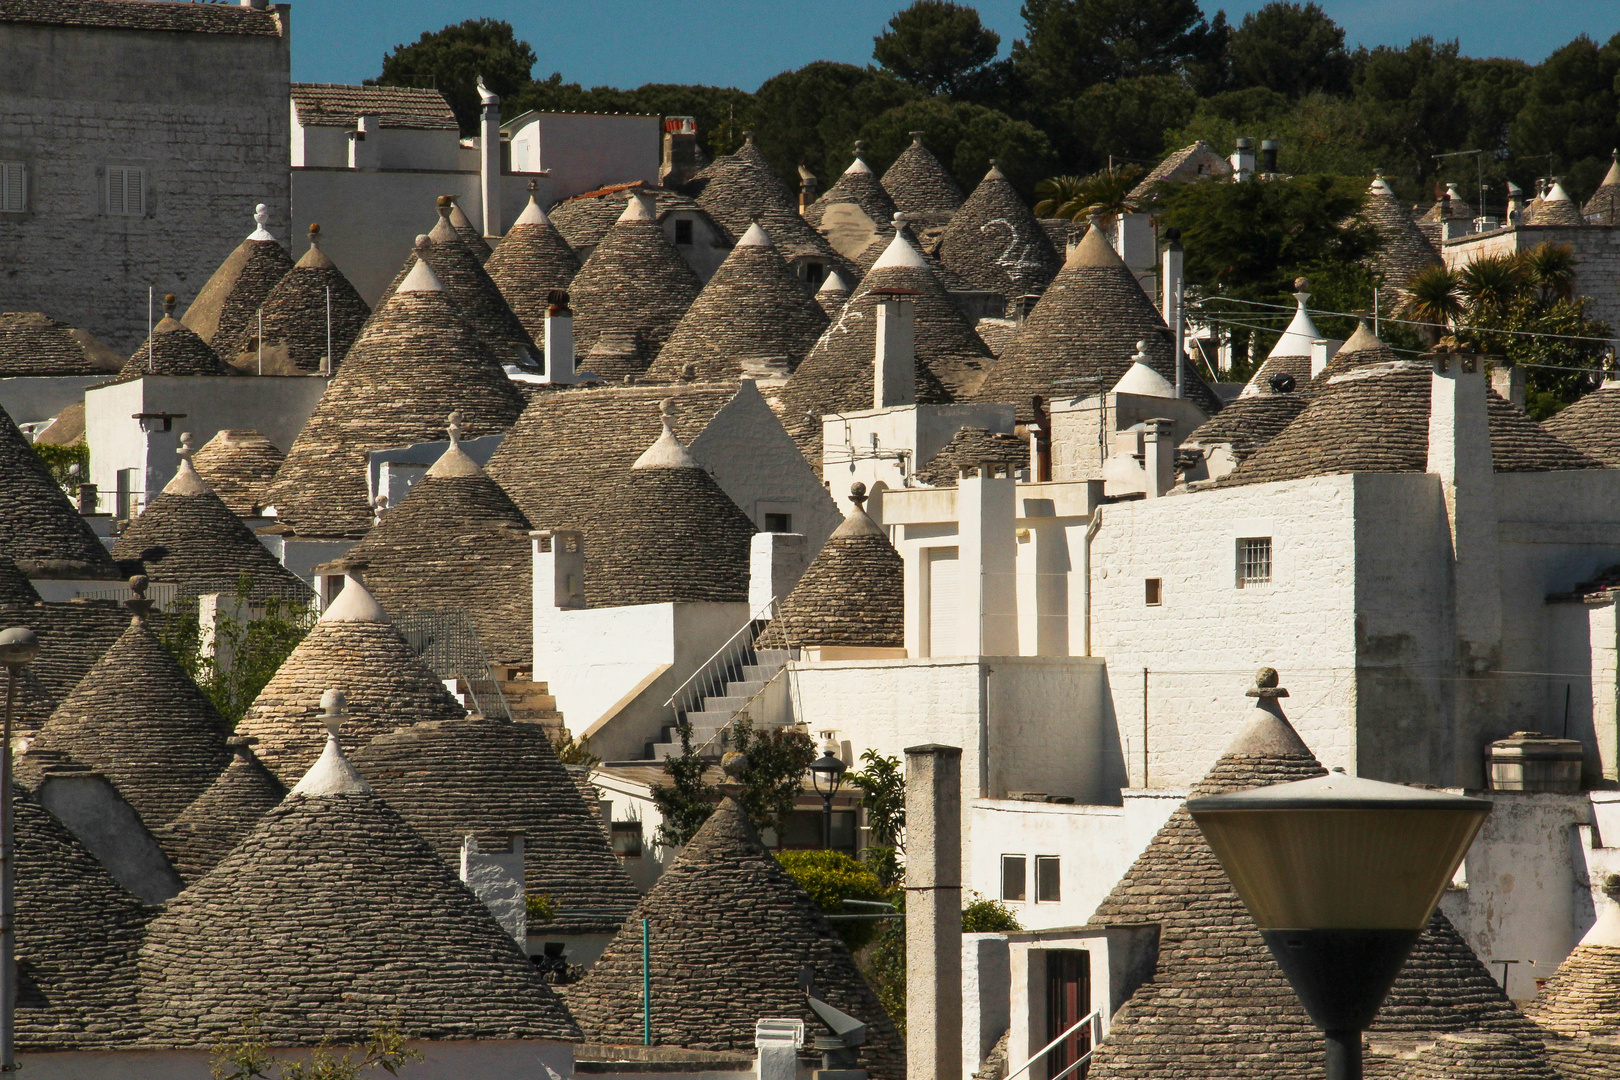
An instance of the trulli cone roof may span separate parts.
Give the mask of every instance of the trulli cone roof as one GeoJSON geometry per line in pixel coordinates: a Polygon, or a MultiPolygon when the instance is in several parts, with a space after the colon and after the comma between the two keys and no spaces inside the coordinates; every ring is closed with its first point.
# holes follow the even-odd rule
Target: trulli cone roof
{"type": "Polygon", "coordinates": [[[237,246],[199,291],[180,321],[204,341],[218,349],[225,349],[238,340],[276,285],[294,266],[288,252],[261,225],[237,246]]]}
{"type": "MultiPolygon", "coordinates": [[[[1020,423],[1033,420],[1032,396],[1039,395],[1046,399],[1090,397],[1115,384],[1132,365],[1138,341],[1146,340],[1149,365],[1170,382],[1175,380],[1175,364],[1165,322],[1132,273],[1115,252],[1100,228],[1092,227],[1077,246],[974,395],[974,400],[1013,403],[1020,423]]],[[[1219,412],[1220,400],[1199,376],[1189,359],[1182,358],[1185,395],[1209,415],[1219,412]]]]}
{"type": "Polygon", "coordinates": [[[294,784],[317,759],[328,737],[321,716],[320,696],[328,689],[341,689],[347,697],[348,718],[344,725],[345,739],[356,748],[400,726],[429,720],[453,720],[465,717],[465,710],[444,686],[442,680],[427,668],[362,585],[350,578],[341,593],[262,690],[237,727],[237,734],[257,737],[256,756],[285,783],[294,784]]]}
{"type": "Polygon", "coordinates": [[[977,289],[1000,293],[1010,302],[1021,296],[1042,292],[1064,264],[1062,255],[1053,249],[1047,234],[998,168],[992,167],[978,186],[952,217],[939,246],[940,261],[977,289]]]}
{"type": "Polygon", "coordinates": [[[815,556],[759,640],[764,647],[842,646],[904,648],[904,563],[883,530],[864,510],[864,494],[815,556]]]}
{"type": "Polygon", "coordinates": [[[73,376],[107,374],[119,371],[124,363],[123,357],[88,333],[38,312],[0,312],[0,378],[22,376],[73,376]]]}
{"type": "Polygon", "coordinates": [[[682,379],[685,364],[693,364],[697,381],[714,382],[737,380],[742,376],[744,360],[765,360],[782,364],[788,372],[795,370],[829,323],[808,286],[785,263],[764,230],[755,224],[727,257],[680,320],[647,373],[649,380],[671,382],[682,379]]]}
{"type": "Polygon", "coordinates": [[[154,326],[151,334],[128,359],[118,373],[120,380],[148,375],[169,376],[219,376],[236,374],[206,341],[182,322],[172,317],[172,305],[166,305],[166,314],[154,326]]]}
{"type": "Polygon", "coordinates": [[[50,702],[42,716],[19,711],[21,730],[40,726],[61,699],[66,697],[100,657],[120,638],[128,625],[128,614],[122,606],[111,600],[82,600],[77,602],[44,604],[24,573],[4,553],[0,551],[0,626],[28,626],[40,640],[40,654],[23,670],[30,685],[43,686],[43,697],[36,692],[36,703],[50,702]]]}
{"type": "MultiPolygon", "coordinates": [[[[321,371],[321,358],[328,352],[328,289],[330,293],[330,346],[333,370],[339,365],[370,316],[372,310],[330,258],[319,248],[318,227],[311,228],[309,249],[264,298],[262,309],[264,374],[309,374],[321,371]]],[[[259,318],[257,312],[234,339],[222,340],[219,353],[240,370],[257,371],[260,355],[259,318]]]]}
{"type": "Polygon", "coordinates": [[[234,514],[245,517],[255,515],[263,502],[263,496],[285,456],[269,439],[254,429],[222,429],[196,453],[192,463],[199,476],[234,514]]]}
{"type": "Polygon", "coordinates": [[[702,289],[701,281],[667,239],[661,227],[638,198],[630,198],[614,227],[602,238],[570,284],[569,293],[573,312],[577,371],[590,371],[604,378],[613,379],[644,373],[702,289]],[[612,357],[586,355],[605,333],[624,335],[636,344],[632,354],[612,357]]]}
{"type": "Polygon", "coordinates": [[[1297,307],[1292,319],[1270,351],[1266,360],[1249,380],[1242,391],[1244,396],[1260,393],[1269,388],[1271,376],[1282,374],[1293,375],[1297,387],[1304,387],[1311,380],[1311,357],[1312,343],[1322,337],[1311,318],[1300,293],[1296,293],[1297,307]]]}
{"type": "Polygon", "coordinates": [[[830,270],[815,293],[815,299],[829,320],[836,319],[839,313],[847,302],[851,292],[849,284],[837,270],[830,270]]]}
{"type": "Polygon", "coordinates": [[[1586,224],[1580,208],[1575,204],[1560,181],[1555,181],[1545,195],[1532,200],[1527,208],[1526,224],[1538,225],[1580,226],[1586,224]]]}
{"type": "Polygon", "coordinates": [[[882,185],[902,214],[930,221],[944,221],[963,205],[965,196],[957,182],[921,140],[920,133],[913,133],[913,141],[896,159],[882,177],[882,185]]]}
{"type": "Polygon", "coordinates": [[[1397,356],[1394,350],[1379,340],[1364,318],[1359,320],[1357,328],[1323,369],[1312,380],[1310,390],[1314,391],[1324,386],[1334,377],[1357,368],[1395,361],[1397,356]]]}
{"type": "Polygon", "coordinates": [[[486,263],[491,256],[493,250],[484,236],[482,230],[473,223],[457,202],[452,201],[448,220],[467,248],[481,264],[486,263]]]}
{"type": "Polygon", "coordinates": [[[1446,184],[1449,200],[1439,197],[1424,214],[1420,220],[1425,223],[1438,224],[1444,220],[1473,218],[1474,210],[1461,195],[1455,184],[1446,184]]]}
{"type": "Polygon", "coordinates": [[[1542,423],[1544,428],[1563,441],[1611,468],[1620,467],[1620,386],[1606,385],[1584,396],[1542,423]]]}
{"type": "Polygon", "coordinates": [[[445,416],[459,409],[469,438],[504,432],[522,411],[523,400],[489,348],[451,306],[443,290],[403,288],[378,308],[296,439],[263,500],[277,508],[279,519],[303,536],[360,537],[374,523],[365,480],[369,451],[443,439],[445,416]]]}
{"type": "Polygon", "coordinates": [[[173,821],[153,832],[185,882],[198,881],[244,839],[261,817],[285,798],[288,789],[254,755],[246,738],[234,735],[229,741],[235,754],[230,764],[201,795],[173,821]]]}
{"type": "MultiPolygon", "coordinates": [[[[622,215],[629,201],[639,196],[653,200],[655,218],[661,221],[672,210],[679,209],[692,212],[707,219],[707,215],[692,198],[673,189],[650,184],[644,180],[612,185],[571,197],[553,206],[546,216],[577,255],[594,247],[606,236],[622,215]]],[[[723,233],[723,229],[715,223],[715,231],[723,233]]]]}
{"type": "Polygon", "coordinates": [[[1375,270],[1381,273],[1387,286],[1402,289],[1413,275],[1424,269],[1441,263],[1440,257],[1428,238],[1413,220],[1409,211],[1382,177],[1378,176],[1373,180],[1363,200],[1362,215],[1377,233],[1380,241],[1379,249],[1371,258],[1375,270]]]}
{"type": "Polygon", "coordinates": [[[29,576],[116,577],[119,573],[106,549],[70,503],[44,463],[27,442],[4,409],[0,407],[0,548],[29,576]]]}
{"type": "Polygon", "coordinates": [[[1613,226],[1620,223],[1620,151],[1615,151],[1611,165],[1602,182],[1583,208],[1583,216],[1594,223],[1613,226]]]}
{"type": "Polygon", "coordinates": [[[18,765],[18,775],[26,781],[40,775],[46,751],[102,771],[150,828],[172,821],[210,785],[231,760],[226,741],[230,726],[168,651],[146,619],[137,615],[115,645],[96,663],[47,721],[18,765]]]}
{"type": "Polygon", "coordinates": [[[1014,435],[992,432],[985,428],[967,426],[958,430],[943,448],[916,470],[915,478],[923,483],[937,487],[956,487],[961,468],[977,468],[981,463],[1010,464],[1015,472],[1029,466],[1029,442],[1014,435]]]}
{"type": "Polygon", "coordinates": [[[347,556],[367,561],[366,586],[385,609],[397,617],[408,612],[463,611],[469,617],[491,662],[524,666],[532,660],[532,564],[530,524],[508,495],[454,444],[347,556]]]}
{"type": "Polygon", "coordinates": [[[551,731],[537,724],[471,718],[457,721],[418,723],[378,737],[351,756],[355,766],[369,781],[375,791],[433,846],[446,863],[456,867],[465,836],[474,835],[484,844],[499,843],[515,832],[524,836],[526,891],[551,896],[559,914],[542,925],[546,934],[615,933],[635,905],[639,895],[613,851],[595,804],[588,805],[551,748],[551,731]]]}
{"type": "Polygon", "coordinates": [[[579,259],[531,196],[528,205],[501,240],[498,247],[485,263],[485,269],[535,343],[542,348],[549,293],[554,290],[567,290],[580,267],[579,259]]]}
{"type": "Polygon", "coordinates": [[[1207,447],[1224,444],[1229,446],[1233,458],[1241,464],[1287,427],[1307,405],[1309,398],[1298,390],[1290,393],[1274,393],[1268,389],[1260,393],[1242,396],[1230,402],[1215,416],[1196,428],[1187,436],[1182,445],[1207,447]]]}
{"type": "MultiPolygon", "coordinates": [[[[525,357],[531,362],[538,361],[539,351],[487,272],[450,223],[447,208],[441,206],[439,219],[427,236],[426,260],[459,314],[474,330],[501,363],[521,363],[525,357]]],[[[417,247],[411,251],[404,264],[378,302],[377,312],[381,312],[418,262],[422,249],[417,247]]],[[[378,319],[374,312],[372,322],[378,319]]]]}
{"type": "Polygon", "coordinates": [[[699,173],[683,188],[711,218],[739,239],[756,220],[768,231],[785,259],[792,261],[805,257],[817,258],[855,277],[846,261],[798,212],[797,199],[771,168],[749,133],[743,146],[731,155],[720,157],[699,173]]]}
{"type": "Polygon", "coordinates": [[[360,1044],[385,1022],[409,1039],[578,1039],[567,1009],[485,907],[459,880],[431,846],[363,783],[333,783],[338,769],[354,774],[333,741],[336,766],[324,760],[212,870],[169,903],[149,928],[140,952],[141,1000],[154,1045],[207,1048],[251,1022],[272,1045],[360,1044]]]}
{"type": "Polygon", "coordinates": [[[822,414],[872,408],[877,308],[882,290],[904,289],[913,292],[918,403],[942,404],[969,397],[995,361],[928,267],[907,230],[901,229],[783,390],[784,425],[819,470],[822,414]]]}
{"type": "Polygon", "coordinates": [[[837,181],[817,198],[805,211],[803,219],[816,229],[821,228],[827,208],[835,203],[852,203],[858,206],[880,230],[891,223],[898,208],[878,178],[858,155],[852,164],[842,173],[837,181]]]}
{"type": "Polygon", "coordinates": [[[737,800],[726,798],[643,899],[584,980],[569,993],[570,1006],[588,1037],[610,1044],[639,1041],[642,1029],[641,919],[647,919],[651,943],[652,1034],[655,1044],[716,1051],[753,1048],[756,1019],[763,1015],[803,1018],[808,1030],[823,1030],[799,984],[802,969],[813,968],[816,995],[870,1026],[869,1040],[860,1050],[860,1065],[878,1080],[901,1080],[905,1072],[903,1043],[843,943],[809,895],[766,850],[737,800]]]}

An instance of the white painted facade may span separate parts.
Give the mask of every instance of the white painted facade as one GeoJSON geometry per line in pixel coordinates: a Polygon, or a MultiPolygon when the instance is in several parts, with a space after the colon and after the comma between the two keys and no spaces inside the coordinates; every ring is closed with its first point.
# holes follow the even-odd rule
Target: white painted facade
{"type": "Polygon", "coordinates": [[[843,413],[830,413],[823,417],[823,475],[841,513],[850,510],[849,491],[854,482],[864,483],[871,497],[885,490],[912,487],[915,470],[931,461],[963,427],[981,427],[991,432],[1009,434],[1014,432],[1014,407],[997,403],[963,403],[944,405],[907,404],[843,413]]]}
{"type": "Polygon", "coordinates": [[[609,185],[640,180],[655,185],[659,183],[662,130],[661,118],[655,115],[571,113],[529,111],[503,123],[501,129],[510,141],[510,167],[513,172],[549,174],[553,200],[559,200],[609,185]]]}
{"type": "Polygon", "coordinates": [[[18,426],[36,425],[56,417],[64,408],[82,401],[86,387],[106,381],[108,374],[77,376],[21,376],[0,378],[0,405],[18,426]]]}

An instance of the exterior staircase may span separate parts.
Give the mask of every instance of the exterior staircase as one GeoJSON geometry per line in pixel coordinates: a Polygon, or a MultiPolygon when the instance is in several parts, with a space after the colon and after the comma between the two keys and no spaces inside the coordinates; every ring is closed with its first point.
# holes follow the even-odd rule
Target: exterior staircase
{"type": "Polygon", "coordinates": [[[538,724],[552,730],[554,734],[564,727],[563,715],[557,710],[555,697],[550,694],[547,682],[533,682],[527,673],[507,671],[496,673],[508,675],[498,681],[512,721],[538,724]]]}
{"type": "MultiPolygon", "coordinates": [[[[725,739],[715,739],[786,666],[793,656],[789,650],[754,649],[750,647],[719,683],[716,693],[704,695],[697,699],[697,707],[677,713],[690,724],[693,748],[707,757],[719,757],[725,746],[725,739]],[[712,739],[715,743],[703,749],[712,739]]],[[[681,754],[680,736],[676,728],[678,720],[662,726],[658,741],[649,741],[646,745],[645,758],[658,761],[681,754]]]]}

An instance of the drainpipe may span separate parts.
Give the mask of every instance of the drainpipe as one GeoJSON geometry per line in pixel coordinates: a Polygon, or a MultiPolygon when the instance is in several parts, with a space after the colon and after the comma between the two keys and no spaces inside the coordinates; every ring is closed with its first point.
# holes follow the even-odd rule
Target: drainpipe
{"type": "Polygon", "coordinates": [[[1185,398],[1183,367],[1185,362],[1185,321],[1183,313],[1184,281],[1184,251],[1179,242],[1179,230],[1172,229],[1165,231],[1169,242],[1164,254],[1163,314],[1172,336],[1172,358],[1175,365],[1174,385],[1176,398],[1185,398]]]}

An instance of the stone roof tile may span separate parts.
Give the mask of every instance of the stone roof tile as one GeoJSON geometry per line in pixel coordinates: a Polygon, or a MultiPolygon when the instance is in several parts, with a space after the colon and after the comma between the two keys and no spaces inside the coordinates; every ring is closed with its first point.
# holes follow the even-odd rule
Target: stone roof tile
{"type": "Polygon", "coordinates": [[[1543,422],[1544,428],[1570,445],[1612,468],[1620,467],[1620,382],[1607,381],[1598,389],[1587,394],[1543,422]]]}
{"type": "Polygon", "coordinates": [[[38,312],[0,312],[0,378],[23,376],[85,376],[114,373],[123,366],[124,358],[88,333],[38,312]]]}
{"type": "Polygon", "coordinates": [[[1306,406],[1308,398],[1299,392],[1284,393],[1262,392],[1252,395],[1242,396],[1228,403],[1218,414],[1195,429],[1184,439],[1181,445],[1191,447],[1228,446],[1233,460],[1240,463],[1248,458],[1288,426],[1306,406]]]}
{"type": "Polygon", "coordinates": [[[219,353],[241,370],[263,374],[313,374],[322,371],[322,359],[330,350],[332,371],[340,364],[371,314],[371,308],[333,262],[319,247],[319,225],[310,225],[310,248],[276,284],[261,303],[263,346],[260,350],[260,317],[249,320],[234,339],[224,340],[219,353]]]}
{"type": "Polygon", "coordinates": [[[235,248],[199,291],[181,321],[214,349],[223,350],[237,342],[277,284],[294,266],[287,252],[265,228],[269,213],[263,203],[254,212],[255,230],[235,248]]]}
{"type": "Polygon", "coordinates": [[[882,177],[882,186],[902,213],[920,220],[946,220],[963,205],[965,196],[957,182],[922,141],[921,132],[912,132],[912,142],[896,159],[882,177]]]}
{"type": "Polygon", "coordinates": [[[1424,269],[1441,264],[1440,256],[1433,245],[1383,178],[1379,176],[1373,180],[1363,200],[1361,215],[1373,228],[1378,235],[1380,244],[1371,261],[1389,287],[1402,288],[1412,276],[1424,269]]]}
{"type": "Polygon", "coordinates": [[[0,407],[0,552],[12,558],[27,576],[116,577],[119,573],[107,550],[69,502],[40,457],[34,451],[4,409],[0,407]]]}
{"type": "Polygon", "coordinates": [[[176,297],[169,293],[163,300],[164,317],[153,327],[152,333],[128,359],[117,374],[120,381],[149,375],[168,376],[227,376],[235,373],[207,343],[181,321],[173,318],[176,297]]]}
{"type": "Polygon", "coordinates": [[[171,822],[152,831],[186,883],[198,881],[244,839],[265,813],[280,803],[287,794],[287,787],[253,755],[250,737],[234,736],[227,740],[235,754],[230,764],[199,797],[171,822]]]}
{"type": "Polygon", "coordinates": [[[273,10],[199,5],[167,0],[0,0],[0,22],[150,31],[272,36],[281,36],[286,32],[277,12],[273,10]]]}
{"type": "Polygon", "coordinates": [[[221,429],[195,454],[193,464],[198,474],[234,514],[243,517],[255,517],[263,502],[263,496],[285,456],[269,439],[254,429],[221,429]]]}
{"type": "Polygon", "coordinates": [[[439,90],[428,88],[308,83],[290,84],[291,97],[301,126],[352,127],[359,116],[376,116],[383,127],[460,131],[453,111],[439,90]]]}
{"type": "Polygon", "coordinates": [[[934,487],[956,487],[962,468],[975,468],[985,462],[1010,464],[1015,471],[1029,468],[1029,442],[1014,435],[991,432],[987,429],[969,426],[959,429],[945,446],[915,472],[915,479],[934,487]]]}
{"type": "Polygon", "coordinates": [[[709,216],[736,238],[741,238],[751,223],[758,221],[770,234],[783,255],[790,263],[803,258],[815,258],[841,270],[854,280],[853,267],[799,214],[796,198],[774,172],[748,132],[743,146],[730,155],[720,157],[702,170],[682,188],[709,216]]]}
{"type": "Polygon", "coordinates": [[[941,261],[974,288],[999,293],[1011,303],[1019,297],[1042,292],[1063,266],[1063,255],[1054,249],[1045,231],[998,168],[993,165],[982,181],[952,217],[938,249],[941,261]]]}

